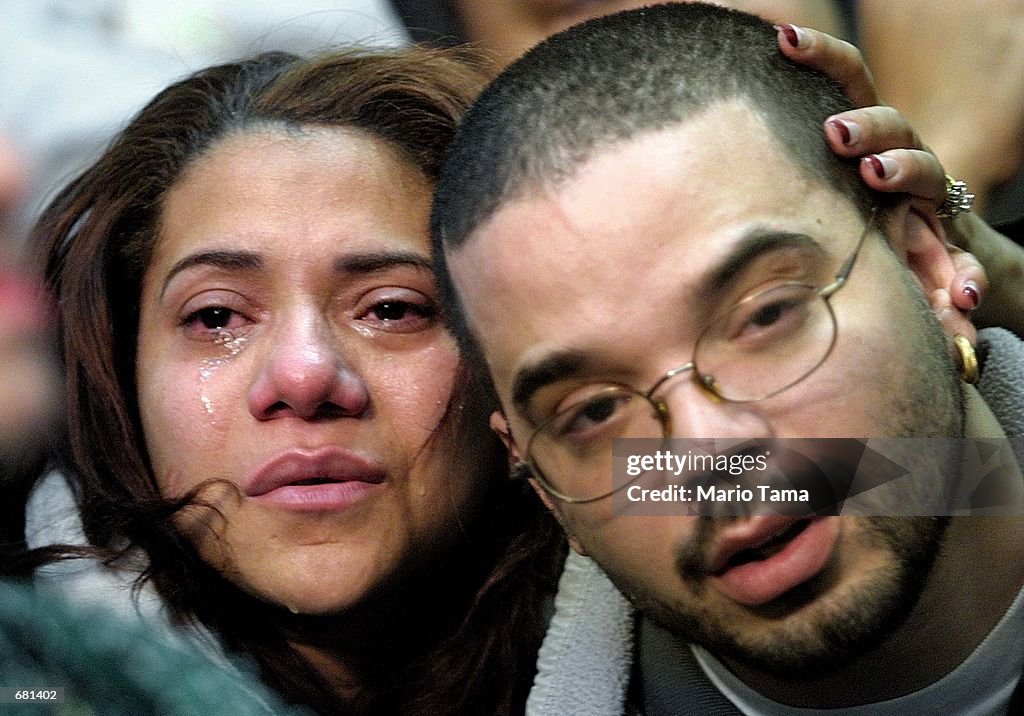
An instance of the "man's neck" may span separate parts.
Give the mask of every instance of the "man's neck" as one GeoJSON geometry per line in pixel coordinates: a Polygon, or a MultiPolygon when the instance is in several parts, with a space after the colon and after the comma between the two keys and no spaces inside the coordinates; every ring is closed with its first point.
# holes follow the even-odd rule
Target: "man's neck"
{"type": "MultiPolygon", "coordinates": [[[[919,599],[905,621],[878,646],[835,673],[811,680],[797,680],[775,677],[734,662],[727,663],[737,676],[767,698],[796,706],[830,708],[882,701],[917,691],[951,672],[972,653],[1005,613],[1024,584],[1024,517],[968,516],[951,519],[941,549],[919,599]]],[[[966,436],[973,437],[1005,437],[988,408],[973,389],[968,389],[966,436]]],[[[1006,488],[1020,506],[1024,484],[1018,469],[1006,474],[1007,479],[1017,481],[1006,488]]]]}

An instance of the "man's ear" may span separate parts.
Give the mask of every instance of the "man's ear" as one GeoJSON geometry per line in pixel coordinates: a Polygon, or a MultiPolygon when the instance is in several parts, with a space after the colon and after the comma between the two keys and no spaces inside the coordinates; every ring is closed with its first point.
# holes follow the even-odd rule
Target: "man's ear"
{"type": "Polygon", "coordinates": [[[896,207],[888,217],[887,228],[893,250],[918,280],[930,305],[947,336],[964,335],[974,344],[976,338],[976,329],[967,315],[956,308],[952,302],[950,291],[955,275],[955,269],[942,225],[931,205],[908,199],[896,207]]]}
{"type": "MultiPolygon", "coordinates": [[[[500,438],[508,451],[509,457],[509,462],[513,469],[519,468],[529,470],[513,437],[506,417],[499,411],[494,411],[491,415],[489,421],[490,427],[500,438]]],[[[530,476],[528,482],[547,509],[551,512],[566,534],[570,546],[579,554],[587,557],[587,553],[579,541],[572,532],[564,516],[560,510],[560,504],[540,485],[536,479],[530,476]]]]}

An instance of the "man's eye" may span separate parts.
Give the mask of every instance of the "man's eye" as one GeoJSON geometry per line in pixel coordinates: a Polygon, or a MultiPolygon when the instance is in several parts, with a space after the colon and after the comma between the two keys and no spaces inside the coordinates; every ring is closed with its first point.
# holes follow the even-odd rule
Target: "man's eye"
{"type": "Polygon", "coordinates": [[[767,328],[779,321],[786,311],[793,308],[797,305],[792,301],[779,301],[760,308],[748,318],[748,322],[752,325],[761,328],[767,328]]]}
{"type": "Polygon", "coordinates": [[[586,400],[561,412],[546,429],[558,440],[587,441],[594,439],[609,429],[616,429],[631,411],[634,396],[624,392],[609,392],[608,394],[586,400]]]}
{"type": "Polygon", "coordinates": [[[749,348],[780,340],[789,340],[804,333],[813,322],[813,318],[818,311],[820,300],[811,288],[803,286],[785,286],[770,290],[736,306],[730,313],[716,323],[716,328],[709,333],[705,340],[717,338],[744,345],[749,348]]]}
{"type": "Polygon", "coordinates": [[[578,411],[577,418],[589,424],[597,424],[605,421],[614,413],[616,406],[616,400],[608,398],[602,398],[589,401],[582,409],[578,411]]]}

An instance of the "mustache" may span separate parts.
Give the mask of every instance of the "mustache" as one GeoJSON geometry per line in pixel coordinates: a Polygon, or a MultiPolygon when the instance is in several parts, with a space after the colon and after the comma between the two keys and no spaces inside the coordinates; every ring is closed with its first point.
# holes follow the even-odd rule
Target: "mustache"
{"type": "Polygon", "coordinates": [[[678,546],[675,555],[675,569],[678,575],[686,582],[694,585],[710,572],[711,553],[716,534],[728,523],[739,518],[699,516],[694,531],[688,540],[678,546]]]}

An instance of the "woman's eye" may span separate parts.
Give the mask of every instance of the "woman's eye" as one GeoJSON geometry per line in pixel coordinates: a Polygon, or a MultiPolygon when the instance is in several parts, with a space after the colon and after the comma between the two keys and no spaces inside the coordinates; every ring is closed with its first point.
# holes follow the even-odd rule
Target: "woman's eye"
{"type": "Polygon", "coordinates": [[[371,313],[379,320],[384,321],[398,321],[406,319],[429,318],[427,308],[400,301],[389,301],[379,303],[371,309],[371,313]]]}
{"type": "Polygon", "coordinates": [[[236,331],[247,324],[247,320],[239,313],[229,308],[222,306],[209,306],[194,311],[185,318],[183,324],[189,332],[202,337],[209,335],[218,336],[224,333],[236,331]]]}
{"type": "Polygon", "coordinates": [[[371,297],[364,310],[357,312],[356,317],[359,321],[369,324],[372,328],[386,332],[411,333],[423,330],[434,325],[437,321],[438,309],[432,301],[416,292],[416,296],[404,297],[386,297],[375,300],[371,297]]]}
{"type": "Polygon", "coordinates": [[[213,307],[211,308],[203,309],[196,314],[196,319],[209,329],[219,329],[227,327],[230,321],[232,312],[228,309],[221,307],[213,307]]]}

